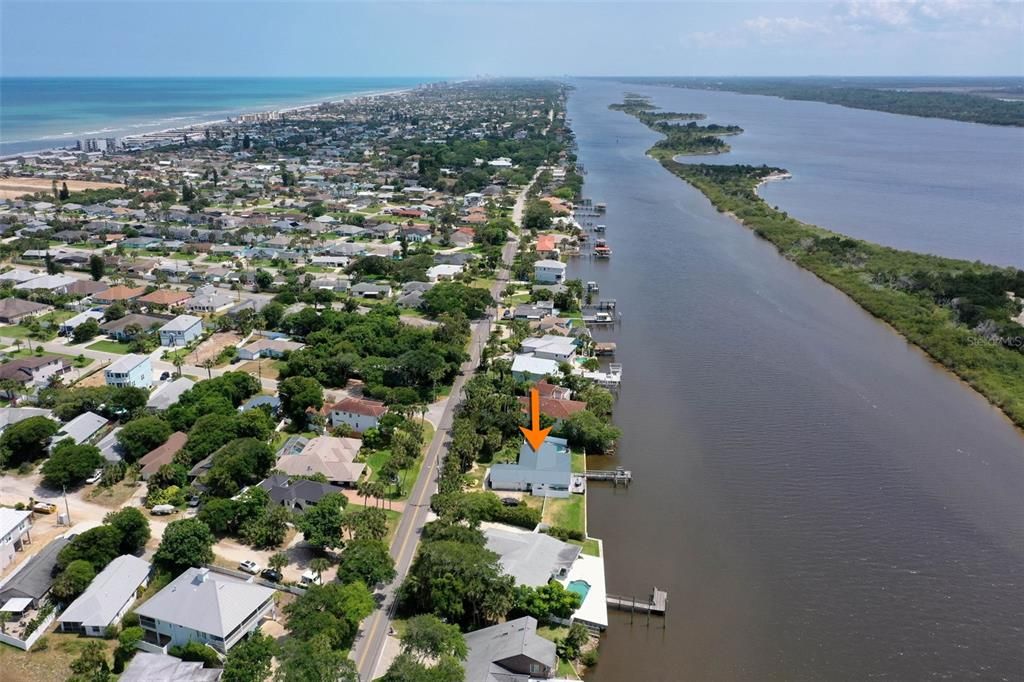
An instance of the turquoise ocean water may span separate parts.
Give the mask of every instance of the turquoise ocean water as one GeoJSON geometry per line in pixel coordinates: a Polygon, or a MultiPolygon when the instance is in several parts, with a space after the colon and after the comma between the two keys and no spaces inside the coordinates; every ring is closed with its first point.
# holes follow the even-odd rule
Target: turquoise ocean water
{"type": "Polygon", "coordinates": [[[442,79],[427,77],[391,77],[387,78],[0,78],[0,155],[4,155],[74,145],[75,141],[84,137],[119,137],[215,120],[247,112],[316,103],[357,93],[379,92],[406,88],[442,79]]]}

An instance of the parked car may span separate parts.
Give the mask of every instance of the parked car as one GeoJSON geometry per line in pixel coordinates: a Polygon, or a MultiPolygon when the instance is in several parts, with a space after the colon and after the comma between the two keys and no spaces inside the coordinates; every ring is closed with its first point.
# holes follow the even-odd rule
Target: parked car
{"type": "Polygon", "coordinates": [[[321,579],[317,574],[310,570],[306,570],[301,577],[300,582],[302,586],[318,585],[322,584],[321,579]]]}
{"type": "Polygon", "coordinates": [[[37,502],[33,505],[32,510],[38,513],[45,514],[49,514],[53,513],[57,511],[57,506],[54,504],[46,502],[37,502]]]}
{"type": "Polygon", "coordinates": [[[103,472],[103,468],[99,468],[94,471],[92,475],[86,479],[86,484],[93,484],[98,482],[102,478],[103,472]]]}
{"type": "Polygon", "coordinates": [[[504,506],[511,507],[518,506],[520,502],[518,499],[511,497],[505,497],[500,500],[504,506]]]}
{"type": "Polygon", "coordinates": [[[194,496],[189,499],[188,503],[188,507],[195,508],[199,506],[201,500],[199,496],[194,496]]]}
{"type": "Polygon", "coordinates": [[[177,513],[178,510],[173,505],[167,504],[160,504],[154,506],[150,512],[154,515],[168,515],[172,514],[177,513]]]}
{"type": "Polygon", "coordinates": [[[281,572],[270,568],[263,570],[260,574],[261,577],[269,581],[274,582],[279,582],[282,580],[283,576],[281,572]]]}
{"type": "Polygon", "coordinates": [[[169,379],[170,377],[170,372],[166,371],[160,375],[160,381],[165,381],[169,379]]]}
{"type": "Polygon", "coordinates": [[[259,565],[255,562],[250,560],[245,560],[239,563],[239,569],[247,573],[255,575],[260,573],[260,569],[259,565]]]}

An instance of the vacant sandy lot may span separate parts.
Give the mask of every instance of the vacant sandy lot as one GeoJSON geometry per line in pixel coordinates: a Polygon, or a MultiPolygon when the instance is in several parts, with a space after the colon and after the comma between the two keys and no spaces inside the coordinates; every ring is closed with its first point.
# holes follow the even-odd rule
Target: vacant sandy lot
{"type": "Polygon", "coordinates": [[[213,334],[199,345],[194,352],[190,353],[185,360],[189,363],[199,366],[206,360],[216,360],[222,350],[230,346],[238,346],[241,341],[241,337],[234,333],[227,332],[213,334]]]}
{"type": "MultiPolygon", "coordinates": [[[[49,193],[52,188],[53,179],[39,178],[0,178],[0,199],[12,199],[42,191],[49,193]]],[[[122,186],[115,183],[98,182],[75,180],[58,180],[58,187],[61,183],[66,182],[70,191],[77,191],[87,189],[115,188],[122,186]]]]}

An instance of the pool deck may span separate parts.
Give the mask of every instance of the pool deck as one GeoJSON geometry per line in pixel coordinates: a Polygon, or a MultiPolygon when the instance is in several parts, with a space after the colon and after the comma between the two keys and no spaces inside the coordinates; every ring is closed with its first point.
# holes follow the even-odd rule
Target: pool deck
{"type": "Polygon", "coordinates": [[[601,555],[597,557],[581,554],[573,564],[568,574],[564,580],[559,581],[567,588],[570,583],[577,580],[584,581],[590,586],[586,596],[580,607],[573,615],[573,620],[580,621],[588,625],[602,630],[607,628],[608,624],[607,591],[606,591],[603,543],[599,540],[601,555]]]}

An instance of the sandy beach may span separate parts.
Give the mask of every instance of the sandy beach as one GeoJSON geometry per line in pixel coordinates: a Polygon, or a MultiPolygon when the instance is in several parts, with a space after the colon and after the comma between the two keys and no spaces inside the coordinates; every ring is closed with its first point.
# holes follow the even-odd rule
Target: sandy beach
{"type": "MultiPolygon", "coordinates": [[[[52,178],[12,177],[10,178],[0,178],[0,199],[15,199],[41,191],[49,193],[52,188],[52,178]]],[[[58,180],[58,187],[62,183],[66,183],[70,191],[76,191],[90,189],[117,188],[121,186],[116,183],[76,180],[58,180]]]]}

